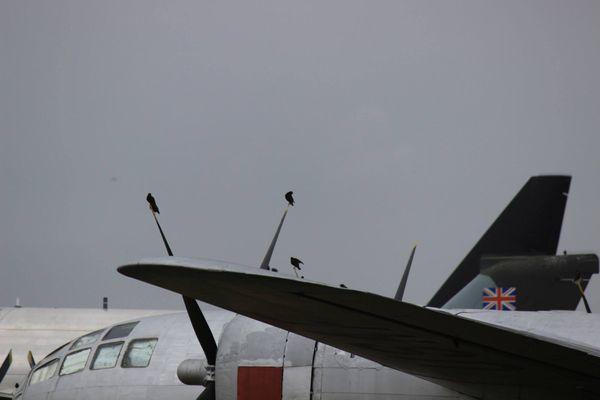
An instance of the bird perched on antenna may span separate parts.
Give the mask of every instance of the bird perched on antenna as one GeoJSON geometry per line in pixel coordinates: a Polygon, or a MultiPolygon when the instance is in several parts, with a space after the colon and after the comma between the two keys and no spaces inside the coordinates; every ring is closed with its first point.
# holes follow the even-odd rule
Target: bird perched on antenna
{"type": "Polygon", "coordinates": [[[151,193],[148,193],[146,199],[152,212],[155,213],[160,214],[159,209],[154,198],[151,193]]]}
{"type": "Polygon", "coordinates": [[[293,270],[296,275],[297,278],[298,276],[297,270],[301,270],[300,264],[304,264],[303,263],[300,259],[294,257],[290,257],[290,262],[293,267],[293,270]]]}
{"type": "Polygon", "coordinates": [[[285,198],[288,203],[290,206],[294,206],[294,204],[293,191],[290,191],[285,194],[285,198]]]}
{"type": "Polygon", "coordinates": [[[168,243],[165,235],[159,222],[156,214],[159,214],[159,210],[155,199],[150,192],[146,198],[148,203],[154,219],[159,230],[162,239],[166,249],[169,256],[173,256],[172,251],[168,243]]]}

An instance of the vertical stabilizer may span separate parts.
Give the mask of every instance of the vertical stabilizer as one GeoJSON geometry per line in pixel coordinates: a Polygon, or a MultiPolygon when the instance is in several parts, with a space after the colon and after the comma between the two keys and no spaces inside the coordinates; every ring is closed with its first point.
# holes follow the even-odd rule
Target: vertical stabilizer
{"type": "Polygon", "coordinates": [[[426,306],[441,307],[460,290],[480,273],[480,259],[482,255],[552,255],[556,254],[571,178],[570,176],[537,176],[529,179],[523,187],[444,283],[426,306]]]}

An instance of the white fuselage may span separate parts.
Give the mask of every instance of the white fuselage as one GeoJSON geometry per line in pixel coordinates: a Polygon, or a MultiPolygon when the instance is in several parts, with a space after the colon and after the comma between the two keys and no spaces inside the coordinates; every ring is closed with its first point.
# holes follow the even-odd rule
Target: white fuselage
{"type": "Polygon", "coordinates": [[[30,350],[37,362],[55,349],[79,336],[115,323],[141,317],[164,314],[173,311],[159,310],[111,309],[53,308],[5,307],[0,309],[0,363],[12,349],[13,361],[7,374],[0,384],[0,393],[12,393],[16,384],[20,384],[25,376],[29,373],[30,369],[27,359],[27,354],[30,350]]]}
{"type": "MultiPolygon", "coordinates": [[[[218,340],[218,349],[215,377],[217,400],[386,400],[417,399],[422,400],[469,399],[458,386],[452,390],[418,377],[409,375],[335,348],[239,315],[217,310],[204,312],[213,333],[218,340]]],[[[185,386],[177,378],[177,367],[186,359],[205,360],[186,313],[180,313],[142,318],[130,334],[118,339],[101,339],[89,345],[90,351],[84,368],[75,374],[61,375],[58,371],[46,381],[26,386],[22,396],[23,400],[70,399],[190,399],[195,399],[203,390],[203,386],[185,386]],[[132,342],[145,338],[157,338],[157,343],[149,365],[143,368],[126,368],[124,361],[126,350],[132,342]],[[124,342],[114,367],[95,371],[91,366],[99,347],[114,342],[124,342]]],[[[575,312],[506,312],[471,310],[449,310],[448,312],[559,343],[568,343],[595,355],[600,353],[599,338],[594,334],[600,327],[600,316],[575,312]]],[[[500,393],[489,387],[479,398],[486,399],[520,399],[518,389],[500,393]]],[[[55,359],[62,363],[65,357],[74,352],[68,345],[39,363],[40,366],[55,359]]],[[[525,397],[532,400],[540,397],[525,397]]]]}

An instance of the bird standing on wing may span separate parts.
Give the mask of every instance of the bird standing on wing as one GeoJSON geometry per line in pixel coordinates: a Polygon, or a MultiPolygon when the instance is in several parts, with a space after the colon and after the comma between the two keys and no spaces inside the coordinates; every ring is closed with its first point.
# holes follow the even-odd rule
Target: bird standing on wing
{"type": "Polygon", "coordinates": [[[288,203],[290,206],[294,206],[294,204],[293,191],[290,191],[285,194],[285,198],[288,203]]]}
{"type": "Polygon", "coordinates": [[[300,264],[304,264],[303,263],[300,259],[293,257],[291,257],[290,260],[291,265],[293,266],[293,270],[297,278],[298,276],[297,270],[301,270],[300,264]]]}

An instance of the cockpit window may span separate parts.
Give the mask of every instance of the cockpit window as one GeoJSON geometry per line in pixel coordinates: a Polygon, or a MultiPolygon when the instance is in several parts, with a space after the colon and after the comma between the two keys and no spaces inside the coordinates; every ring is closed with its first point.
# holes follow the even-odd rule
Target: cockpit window
{"type": "Polygon", "coordinates": [[[127,337],[133,329],[139,322],[133,322],[114,326],[109,330],[103,338],[103,340],[107,340],[119,338],[127,337]]]}
{"type": "Polygon", "coordinates": [[[137,339],[130,342],[122,361],[121,366],[125,368],[142,368],[148,366],[155,347],[157,342],[156,337],[151,339],[137,339]]]}
{"type": "Polygon", "coordinates": [[[104,330],[99,330],[94,332],[93,332],[84,336],[83,336],[76,340],[70,348],[71,350],[83,347],[90,345],[98,340],[101,335],[103,331],[104,330]]]}
{"type": "Polygon", "coordinates": [[[51,361],[36,369],[33,373],[29,383],[30,385],[50,379],[54,376],[58,367],[59,362],[58,358],[51,361]]]}
{"type": "Polygon", "coordinates": [[[87,348],[70,354],[66,356],[64,360],[60,371],[60,375],[66,375],[75,373],[84,369],[91,349],[87,348]]]}
{"type": "Polygon", "coordinates": [[[102,369],[111,368],[115,367],[122,347],[124,342],[115,342],[111,343],[100,345],[96,351],[92,364],[91,369],[102,369]]]}

